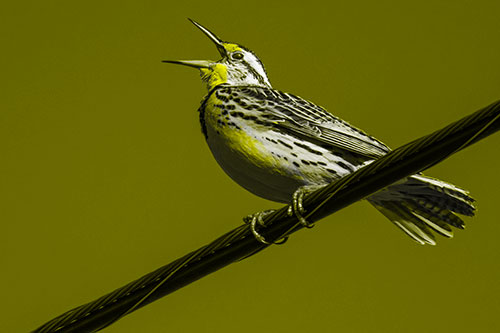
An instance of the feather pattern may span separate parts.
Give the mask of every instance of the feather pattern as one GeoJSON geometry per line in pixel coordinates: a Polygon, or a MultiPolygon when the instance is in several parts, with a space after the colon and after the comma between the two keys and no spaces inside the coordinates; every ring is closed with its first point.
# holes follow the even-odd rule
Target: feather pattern
{"type": "MultiPolygon", "coordinates": [[[[200,108],[200,120],[211,149],[224,170],[241,185],[257,195],[276,201],[287,202],[294,190],[301,186],[323,184],[337,179],[388,153],[390,149],[380,141],[329,113],[323,108],[299,97],[267,87],[257,86],[233,86],[222,84],[213,89],[200,108]],[[231,152],[222,152],[221,146],[225,145],[216,139],[221,133],[228,133],[229,129],[224,127],[225,121],[230,130],[235,132],[242,131],[251,135],[251,139],[260,142],[264,148],[251,155],[273,156],[285,156],[286,161],[276,161],[264,167],[255,167],[245,159],[230,156],[231,152]],[[220,119],[207,125],[206,110],[211,110],[212,116],[220,113],[220,119]],[[210,95],[222,104],[216,104],[210,105],[210,95]],[[298,158],[292,164],[292,157],[298,158]],[[227,119],[221,121],[223,115],[227,119]]],[[[425,176],[421,174],[416,174],[398,182],[369,197],[368,201],[409,236],[420,244],[436,244],[433,232],[446,237],[453,237],[452,227],[463,229],[465,224],[456,214],[474,216],[474,201],[465,190],[443,181],[425,176]]],[[[236,146],[245,146],[244,141],[236,146]]]]}
{"type": "Polygon", "coordinates": [[[245,100],[246,104],[255,104],[261,106],[258,113],[262,117],[267,117],[273,120],[275,128],[302,138],[306,137],[308,141],[314,141],[325,145],[343,149],[368,158],[379,158],[391,150],[380,141],[327,112],[325,109],[297,96],[266,87],[248,86],[222,86],[222,89],[236,91],[240,101],[245,100]]]}

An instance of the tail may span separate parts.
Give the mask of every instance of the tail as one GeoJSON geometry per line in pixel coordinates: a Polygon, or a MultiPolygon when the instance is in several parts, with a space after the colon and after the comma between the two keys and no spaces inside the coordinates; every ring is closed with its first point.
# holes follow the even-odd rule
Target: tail
{"type": "Polygon", "coordinates": [[[453,237],[452,226],[464,230],[465,224],[456,214],[473,216],[475,211],[474,200],[466,191],[443,181],[418,174],[408,177],[403,181],[394,184],[368,198],[369,202],[373,204],[378,210],[418,243],[436,245],[433,231],[446,237],[453,237]]]}

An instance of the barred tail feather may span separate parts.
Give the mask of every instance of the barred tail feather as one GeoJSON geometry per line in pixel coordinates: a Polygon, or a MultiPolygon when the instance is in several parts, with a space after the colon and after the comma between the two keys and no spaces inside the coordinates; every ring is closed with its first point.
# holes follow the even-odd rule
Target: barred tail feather
{"type": "Polygon", "coordinates": [[[475,212],[474,199],[470,196],[468,192],[452,184],[430,177],[424,176],[420,174],[409,177],[404,187],[411,187],[411,194],[418,194],[423,197],[422,199],[426,201],[428,205],[437,205],[448,209],[456,213],[468,216],[473,216],[475,212]]]}
{"type": "Polygon", "coordinates": [[[451,226],[461,229],[465,229],[465,224],[456,214],[473,216],[475,211],[474,200],[466,191],[446,182],[419,174],[408,177],[405,181],[394,184],[368,198],[370,203],[414,240],[421,244],[436,244],[433,232],[449,238],[453,237],[453,231],[451,226]]]}

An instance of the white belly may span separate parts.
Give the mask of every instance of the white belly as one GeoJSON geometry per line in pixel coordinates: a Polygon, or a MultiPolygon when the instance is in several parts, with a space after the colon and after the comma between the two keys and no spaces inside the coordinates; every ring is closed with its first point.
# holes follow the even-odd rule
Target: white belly
{"type": "Polygon", "coordinates": [[[238,184],[256,195],[273,201],[286,203],[290,202],[293,194],[300,186],[318,184],[325,184],[340,178],[350,173],[359,167],[348,162],[336,153],[321,147],[314,146],[316,154],[311,153],[310,149],[303,148],[305,143],[294,144],[298,139],[277,134],[272,131],[266,131],[260,132],[244,128],[240,123],[241,129],[226,129],[207,126],[207,142],[215,158],[224,171],[238,184]]]}
{"type": "Polygon", "coordinates": [[[218,133],[213,129],[207,128],[207,142],[212,153],[219,164],[226,173],[238,184],[257,196],[270,200],[278,202],[286,203],[290,202],[293,192],[299,187],[308,184],[300,176],[287,172],[283,172],[283,167],[278,159],[274,159],[270,153],[266,154],[267,158],[260,159],[252,156],[259,147],[255,147],[256,142],[250,143],[234,142],[230,142],[231,138],[225,137],[218,133]]]}

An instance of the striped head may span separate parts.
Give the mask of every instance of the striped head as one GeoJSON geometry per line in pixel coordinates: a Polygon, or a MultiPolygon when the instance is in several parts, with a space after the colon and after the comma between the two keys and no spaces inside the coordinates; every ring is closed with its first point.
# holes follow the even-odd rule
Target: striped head
{"type": "Polygon", "coordinates": [[[200,72],[202,80],[207,83],[208,91],[221,84],[234,85],[250,85],[267,87],[271,87],[266,71],[262,63],[256,55],[248,49],[240,45],[222,41],[217,36],[201,25],[190,19],[190,21],[204,33],[216,46],[222,58],[218,61],[200,60],[164,60],[163,62],[178,64],[198,68],[200,72]]]}

